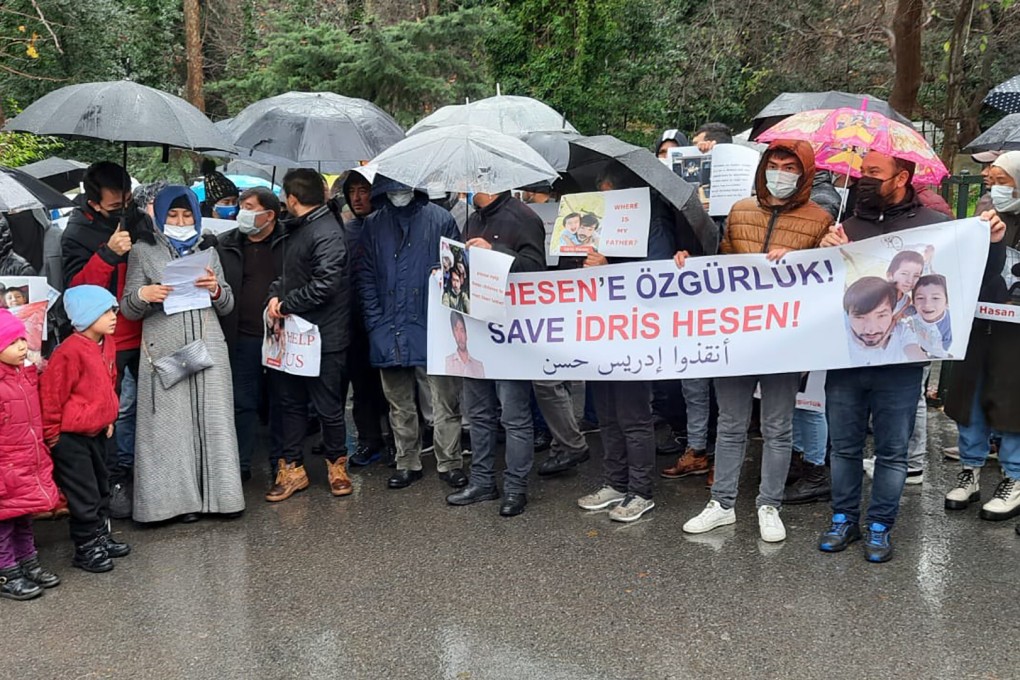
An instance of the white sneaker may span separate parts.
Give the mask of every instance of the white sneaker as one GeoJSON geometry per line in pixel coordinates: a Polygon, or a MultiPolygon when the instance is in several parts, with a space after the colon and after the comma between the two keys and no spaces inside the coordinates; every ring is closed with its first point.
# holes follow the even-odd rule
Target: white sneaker
{"type": "Polygon", "coordinates": [[[947,447],[943,449],[943,454],[946,459],[956,460],[960,460],[960,452],[958,446],[954,446],[952,447],[947,447]]]}
{"type": "Polygon", "coordinates": [[[973,468],[963,467],[959,473],[954,487],[945,495],[944,507],[951,510],[966,509],[971,502],[980,500],[980,468],[973,468]]]}
{"type": "Polygon", "coordinates": [[[776,507],[768,505],[763,505],[758,510],[758,520],[761,539],[766,542],[773,543],[784,541],[786,537],[786,531],[783,523],[779,515],[779,511],[776,507]]]}
{"type": "Polygon", "coordinates": [[[707,532],[721,526],[730,525],[735,524],[736,520],[735,516],[735,512],[733,508],[725,509],[716,501],[712,500],[707,505],[705,509],[697,516],[688,521],[683,525],[682,530],[687,533],[698,534],[707,532]]]}
{"type": "Polygon", "coordinates": [[[638,520],[646,513],[655,507],[655,503],[650,499],[645,499],[635,494],[628,494],[622,502],[609,511],[609,519],[614,521],[623,522],[632,522],[638,520]]]}
{"type": "Polygon", "coordinates": [[[1020,514],[1020,481],[1004,476],[997,487],[992,499],[985,503],[980,512],[980,517],[983,519],[996,521],[1008,519],[1020,514]]]}
{"type": "Polygon", "coordinates": [[[613,487],[606,485],[593,492],[582,497],[577,502],[578,506],[586,510],[600,510],[619,503],[623,501],[626,495],[614,489],[613,487]]]}
{"type": "Polygon", "coordinates": [[[874,476],[875,464],[875,457],[865,458],[862,460],[862,464],[864,471],[868,478],[873,480],[874,476]]]}
{"type": "Polygon", "coordinates": [[[923,485],[924,479],[924,474],[923,470],[908,470],[905,482],[906,485],[923,485]]]}

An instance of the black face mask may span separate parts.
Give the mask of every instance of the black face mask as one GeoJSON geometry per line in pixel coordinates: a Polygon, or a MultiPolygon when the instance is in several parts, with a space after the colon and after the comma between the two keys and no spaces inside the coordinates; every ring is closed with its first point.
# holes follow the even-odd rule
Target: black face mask
{"type": "Polygon", "coordinates": [[[887,180],[870,177],[861,177],[856,184],[856,196],[855,211],[858,216],[864,219],[873,220],[880,219],[887,206],[887,197],[882,195],[882,189],[887,180]]]}

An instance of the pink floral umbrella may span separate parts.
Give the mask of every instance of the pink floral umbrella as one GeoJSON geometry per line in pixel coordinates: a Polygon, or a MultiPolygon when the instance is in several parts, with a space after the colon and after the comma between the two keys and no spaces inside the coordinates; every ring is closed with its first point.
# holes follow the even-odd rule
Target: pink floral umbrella
{"type": "Polygon", "coordinates": [[[946,167],[925,139],[911,127],[890,119],[880,113],[850,108],[806,111],[792,115],[758,136],[757,141],[765,143],[783,139],[805,140],[814,146],[816,155],[816,167],[859,177],[863,154],[871,151],[913,162],[916,166],[913,183],[920,185],[938,185],[949,173],[946,167]]]}

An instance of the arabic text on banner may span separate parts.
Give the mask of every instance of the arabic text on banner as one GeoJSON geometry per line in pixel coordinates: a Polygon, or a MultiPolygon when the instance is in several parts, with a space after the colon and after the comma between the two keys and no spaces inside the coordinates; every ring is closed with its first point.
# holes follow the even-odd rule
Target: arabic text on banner
{"type": "Polygon", "coordinates": [[[487,323],[472,319],[455,325],[433,285],[429,310],[429,373],[447,374],[447,365],[480,365],[488,379],[655,380],[794,372],[964,358],[988,247],[989,225],[973,218],[918,228],[843,246],[793,252],[774,264],[761,255],[737,255],[693,258],[680,270],[670,261],[639,262],[577,270],[509,275],[507,317],[504,323],[487,323]]]}

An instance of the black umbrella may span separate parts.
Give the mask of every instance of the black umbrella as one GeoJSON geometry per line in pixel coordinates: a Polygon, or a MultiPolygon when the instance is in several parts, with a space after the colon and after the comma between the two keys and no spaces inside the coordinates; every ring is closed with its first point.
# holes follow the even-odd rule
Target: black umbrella
{"type": "Polygon", "coordinates": [[[983,103],[1010,114],[1016,113],[1020,113],[1020,75],[1017,75],[1002,83],[993,88],[985,98],[983,103]]]}
{"type": "Polygon", "coordinates": [[[85,139],[118,142],[124,144],[124,162],[127,166],[127,145],[164,146],[164,158],[170,147],[198,150],[232,150],[232,145],[204,114],[185,100],[170,94],[126,80],[71,85],[47,94],[34,102],[4,126],[5,130],[74,139],[85,139]]]}
{"type": "MultiPolygon", "coordinates": [[[[581,191],[597,191],[596,179],[609,169],[623,170],[634,185],[650,187],[669,205],[686,219],[704,254],[714,254],[718,251],[719,229],[705,211],[694,188],[673,172],[647,149],[629,144],[611,136],[583,137],[569,141],[570,158],[567,172],[581,191]]],[[[689,248],[695,245],[686,243],[681,239],[680,245],[689,248]]]]}
{"type": "Polygon", "coordinates": [[[73,207],[73,203],[65,196],[36,178],[20,169],[0,166],[0,212],[12,212],[40,208],[51,209],[73,207]]]}
{"type": "Polygon", "coordinates": [[[349,169],[375,157],[404,137],[404,131],[392,117],[370,102],[327,92],[321,93],[290,92],[251,104],[234,117],[228,127],[232,141],[240,149],[254,152],[250,159],[263,164],[271,157],[285,159],[293,165],[307,165],[327,171],[349,169]]]}
{"type": "Polygon", "coordinates": [[[1014,113],[1004,117],[975,139],[965,148],[967,152],[1020,150],[1020,113],[1014,113]]]}
{"type": "Polygon", "coordinates": [[[886,101],[867,95],[854,94],[837,91],[819,92],[782,93],[756,115],[753,121],[749,139],[755,140],[762,133],[788,116],[805,111],[822,109],[853,108],[877,112],[911,127],[912,121],[895,111],[886,101]]]}
{"type": "Polygon", "coordinates": [[[70,191],[78,187],[82,180],[88,165],[82,162],[55,157],[51,157],[46,159],[22,166],[18,169],[38,179],[60,192],[70,191]]]}
{"type": "Polygon", "coordinates": [[[519,138],[539,153],[558,173],[567,170],[570,158],[570,151],[569,142],[582,137],[574,132],[563,131],[561,132],[536,132],[521,134],[519,138]]]}

